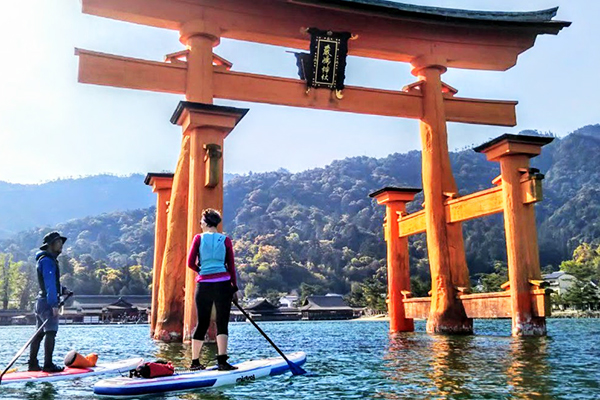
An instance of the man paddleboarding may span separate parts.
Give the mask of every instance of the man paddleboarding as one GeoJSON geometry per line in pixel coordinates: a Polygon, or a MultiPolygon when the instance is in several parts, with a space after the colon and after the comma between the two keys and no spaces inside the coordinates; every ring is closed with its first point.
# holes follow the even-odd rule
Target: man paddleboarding
{"type": "Polygon", "coordinates": [[[57,258],[61,253],[67,238],[56,232],[52,232],[45,235],[40,251],[36,255],[36,268],[40,292],[35,304],[36,325],[38,329],[47,321],[43,329],[36,335],[31,343],[29,363],[29,371],[42,371],[52,373],[61,372],[64,368],[53,363],[53,355],[59,322],[59,311],[60,295],[67,294],[68,290],[60,284],[60,270],[57,258]],[[41,343],[44,338],[44,365],[41,369],[38,360],[38,354],[41,343]]]}
{"type": "Polygon", "coordinates": [[[192,361],[190,369],[195,370],[206,368],[198,361],[205,336],[209,327],[213,303],[216,310],[217,340],[218,353],[217,360],[219,370],[233,370],[237,368],[227,362],[228,328],[232,300],[237,301],[237,283],[232,242],[230,238],[218,232],[217,228],[222,220],[220,213],[212,209],[207,209],[202,212],[201,226],[203,233],[195,236],[189,251],[187,262],[188,267],[197,272],[195,298],[198,322],[193,335],[192,346],[192,361]]]}

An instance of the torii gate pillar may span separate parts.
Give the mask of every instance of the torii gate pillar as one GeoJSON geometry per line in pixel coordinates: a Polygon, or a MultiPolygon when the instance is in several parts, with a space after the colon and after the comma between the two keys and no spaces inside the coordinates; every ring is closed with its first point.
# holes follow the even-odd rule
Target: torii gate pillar
{"type": "Polygon", "coordinates": [[[173,181],[173,174],[157,173],[148,173],[145,181],[146,185],[151,186],[153,192],[157,194],[155,232],[154,259],[152,279],[152,295],[150,328],[151,336],[153,338],[156,324],[158,309],[158,295],[161,284],[161,273],[167,233],[167,220],[168,204],[170,200],[173,181]]]}
{"type": "Polygon", "coordinates": [[[404,293],[410,292],[409,250],[408,237],[400,237],[398,221],[399,213],[406,213],[406,204],[414,200],[415,195],[419,193],[422,189],[387,187],[370,194],[370,197],[374,197],[380,205],[386,205],[386,214],[384,226],[384,231],[387,250],[387,265],[388,295],[387,302],[390,321],[390,333],[407,332],[414,332],[414,323],[413,319],[406,318],[405,307],[403,301],[404,293]]]}
{"type": "MultiPolygon", "coordinates": [[[[210,104],[187,102],[180,102],[171,120],[172,123],[182,126],[184,135],[189,136],[190,140],[190,164],[188,208],[188,243],[191,243],[193,236],[201,232],[200,221],[201,211],[206,208],[212,208],[223,212],[223,153],[224,139],[247,113],[248,109],[218,106],[210,104]]],[[[183,341],[191,340],[196,320],[196,315],[194,297],[196,273],[188,268],[186,274],[183,341]]]]}
{"type": "Polygon", "coordinates": [[[456,259],[465,255],[450,250],[458,241],[463,252],[462,235],[448,227],[444,203],[446,190],[453,179],[451,175],[447,142],[446,117],[442,87],[441,75],[445,72],[447,60],[436,57],[417,57],[412,61],[413,73],[422,80],[423,112],[420,122],[422,145],[422,174],[425,202],[427,243],[432,282],[431,307],[426,330],[431,333],[473,333],[472,319],[468,318],[461,302],[457,298],[455,284],[463,275],[469,276],[466,264],[457,264],[456,259]]]}
{"type": "Polygon", "coordinates": [[[541,275],[535,217],[534,202],[529,201],[527,192],[523,190],[521,183],[529,178],[530,173],[536,173],[529,168],[530,158],[537,156],[541,153],[541,147],[551,142],[554,138],[523,136],[506,134],[476,148],[475,151],[486,154],[488,160],[500,162],[501,180],[504,209],[504,218],[506,239],[509,280],[503,287],[510,290],[512,314],[512,336],[542,336],[546,334],[546,322],[544,317],[538,317],[534,316],[531,292],[541,281],[541,275]]]}

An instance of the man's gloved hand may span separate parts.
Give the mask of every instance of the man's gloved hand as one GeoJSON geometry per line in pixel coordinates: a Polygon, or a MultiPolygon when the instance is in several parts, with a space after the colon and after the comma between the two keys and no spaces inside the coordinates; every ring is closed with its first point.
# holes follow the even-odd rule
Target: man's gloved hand
{"type": "Polygon", "coordinates": [[[71,294],[73,293],[66,287],[64,286],[61,286],[61,295],[65,296],[71,294]]]}

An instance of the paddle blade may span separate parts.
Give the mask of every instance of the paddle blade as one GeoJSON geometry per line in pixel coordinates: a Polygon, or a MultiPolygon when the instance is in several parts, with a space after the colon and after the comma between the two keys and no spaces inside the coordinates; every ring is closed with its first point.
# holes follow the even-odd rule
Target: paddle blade
{"type": "Polygon", "coordinates": [[[304,369],[294,363],[290,361],[288,361],[288,364],[293,375],[303,375],[307,373],[304,369]]]}

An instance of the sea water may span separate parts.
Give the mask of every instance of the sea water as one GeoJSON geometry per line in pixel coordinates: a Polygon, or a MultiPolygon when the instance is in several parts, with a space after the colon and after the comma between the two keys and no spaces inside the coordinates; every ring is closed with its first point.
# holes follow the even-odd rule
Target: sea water
{"type": "MultiPolygon", "coordinates": [[[[211,399],[215,400],[236,399],[406,399],[600,399],[600,319],[549,319],[548,324],[549,336],[541,338],[511,338],[509,320],[475,321],[476,334],[471,336],[447,336],[426,334],[423,322],[416,322],[416,332],[389,337],[387,323],[355,321],[260,323],[264,330],[284,352],[303,350],[309,355],[304,367],[311,375],[294,377],[289,374],[233,386],[143,397],[150,399],[211,399]]],[[[189,364],[190,349],[187,345],[157,343],[150,339],[148,325],[102,325],[98,326],[61,326],[57,338],[56,361],[72,348],[84,354],[96,351],[104,362],[133,357],[170,360],[180,368],[189,364]]],[[[92,385],[100,378],[91,378],[53,383],[0,386],[0,399],[93,399],[92,385]]],[[[231,323],[230,328],[230,353],[232,362],[276,356],[275,352],[250,323],[231,323]]],[[[20,327],[0,327],[0,366],[4,367],[35,330],[32,326],[20,327]]],[[[207,347],[203,353],[204,362],[212,363],[215,356],[214,348],[207,347]]],[[[17,364],[24,370],[28,351],[17,364]]]]}

